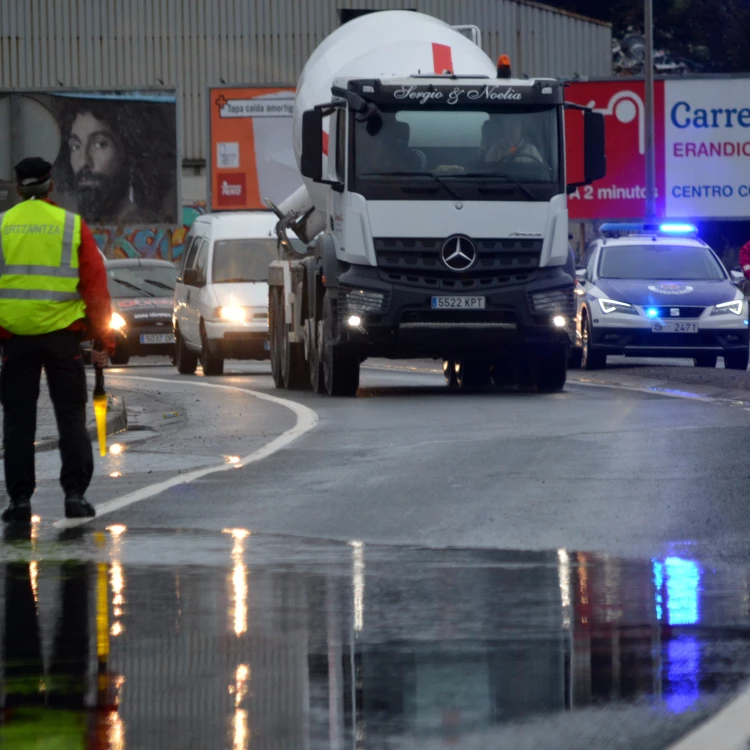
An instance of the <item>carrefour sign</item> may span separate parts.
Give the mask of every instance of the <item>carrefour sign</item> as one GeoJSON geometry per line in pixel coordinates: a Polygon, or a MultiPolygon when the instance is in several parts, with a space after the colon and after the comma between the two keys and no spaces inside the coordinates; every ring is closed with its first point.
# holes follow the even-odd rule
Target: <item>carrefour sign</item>
{"type": "MultiPolygon", "coordinates": [[[[667,217],[750,219],[750,78],[704,78],[657,81],[655,89],[655,158],[657,170],[657,205],[660,215],[667,217]]],[[[572,219],[641,218],[645,209],[645,112],[642,80],[617,79],[609,81],[573,84],[566,90],[566,99],[591,106],[605,114],[608,155],[608,172],[606,178],[570,197],[570,214],[572,219]]],[[[577,144],[568,142],[568,157],[577,158],[577,144]]]]}

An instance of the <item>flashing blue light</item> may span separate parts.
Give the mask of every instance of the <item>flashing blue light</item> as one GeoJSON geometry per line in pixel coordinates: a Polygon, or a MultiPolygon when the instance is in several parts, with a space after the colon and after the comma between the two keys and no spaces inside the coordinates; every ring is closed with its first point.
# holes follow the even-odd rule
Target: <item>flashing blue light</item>
{"type": "Polygon", "coordinates": [[[657,308],[648,308],[646,312],[647,316],[650,318],[655,318],[658,316],[659,312],[657,308]]]}
{"type": "Polygon", "coordinates": [[[665,234],[678,235],[685,235],[698,233],[697,227],[688,223],[662,223],[659,227],[659,231],[665,234]]]}

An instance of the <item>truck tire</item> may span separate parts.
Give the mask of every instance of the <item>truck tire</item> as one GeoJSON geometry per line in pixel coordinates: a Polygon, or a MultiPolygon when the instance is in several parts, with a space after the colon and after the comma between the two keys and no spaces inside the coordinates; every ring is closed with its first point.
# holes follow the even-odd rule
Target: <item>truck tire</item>
{"type": "Polygon", "coordinates": [[[284,316],[280,287],[271,286],[269,290],[269,341],[271,368],[274,384],[277,389],[283,389],[285,385],[282,369],[281,358],[281,352],[283,344],[284,316]]]}
{"type": "Polygon", "coordinates": [[[490,384],[490,371],[491,363],[486,360],[475,358],[465,358],[467,359],[456,360],[456,375],[458,387],[462,389],[476,389],[486,387],[490,384]]]}
{"type": "Polygon", "coordinates": [[[202,346],[200,358],[203,370],[204,376],[218,376],[223,375],[224,369],[224,360],[221,356],[214,355],[211,351],[202,321],[200,330],[202,346]]]}
{"type": "Polygon", "coordinates": [[[515,365],[512,360],[502,359],[504,360],[496,360],[491,363],[490,369],[490,373],[492,385],[496,388],[504,388],[512,386],[515,382],[516,378],[515,365]]]}
{"type": "Polygon", "coordinates": [[[289,341],[288,328],[284,324],[282,333],[283,337],[283,342],[280,353],[281,357],[281,367],[283,380],[287,389],[296,390],[309,390],[311,385],[310,382],[310,376],[304,356],[304,345],[301,343],[292,343],[289,341]]]}
{"type": "Polygon", "coordinates": [[[728,353],[724,355],[724,363],[726,369],[740,370],[743,371],[747,370],[750,357],[750,350],[746,349],[744,351],[728,353]]]}
{"type": "Polygon", "coordinates": [[[196,370],[198,362],[198,357],[195,353],[188,349],[180,333],[178,328],[175,333],[175,365],[179,374],[186,375],[193,375],[196,370]]]}
{"type": "Polygon", "coordinates": [[[571,349],[568,361],[568,369],[580,369],[582,365],[583,351],[581,347],[571,347],[571,349]]]}
{"type": "Polygon", "coordinates": [[[338,337],[338,315],[336,303],[332,299],[330,291],[326,291],[323,303],[323,336],[322,357],[323,371],[326,391],[331,396],[339,396],[350,397],[355,396],[359,387],[360,363],[358,352],[351,346],[330,343],[338,337]]]}
{"type": "Polygon", "coordinates": [[[322,321],[313,318],[308,321],[309,331],[309,348],[308,363],[310,383],[313,391],[317,394],[325,394],[326,390],[322,359],[321,345],[322,339],[322,321]]]}
{"type": "Polygon", "coordinates": [[[539,358],[534,378],[537,388],[540,393],[551,393],[563,391],[567,378],[567,355],[564,347],[558,349],[554,349],[539,358]]]}
{"type": "Polygon", "coordinates": [[[443,373],[447,387],[453,390],[458,388],[458,382],[456,374],[456,364],[454,360],[450,359],[443,359],[443,373]]]}
{"type": "Polygon", "coordinates": [[[592,334],[591,331],[591,324],[587,315],[583,320],[582,368],[588,371],[598,370],[606,367],[606,354],[594,348],[591,343],[592,334]]]}

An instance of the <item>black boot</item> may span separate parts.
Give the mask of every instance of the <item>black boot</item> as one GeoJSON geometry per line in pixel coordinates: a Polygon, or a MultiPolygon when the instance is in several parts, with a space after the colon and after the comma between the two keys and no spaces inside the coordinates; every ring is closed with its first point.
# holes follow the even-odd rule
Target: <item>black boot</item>
{"type": "Polygon", "coordinates": [[[96,513],[95,509],[81,494],[69,494],[65,500],[65,514],[66,518],[78,518],[95,517],[96,513]]]}
{"type": "Polygon", "coordinates": [[[2,521],[8,523],[18,522],[25,523],[30,523],[31,519],[31,507],[30,498],[26,497],[11,499],[9,505],[2,513],[2,521]]]}

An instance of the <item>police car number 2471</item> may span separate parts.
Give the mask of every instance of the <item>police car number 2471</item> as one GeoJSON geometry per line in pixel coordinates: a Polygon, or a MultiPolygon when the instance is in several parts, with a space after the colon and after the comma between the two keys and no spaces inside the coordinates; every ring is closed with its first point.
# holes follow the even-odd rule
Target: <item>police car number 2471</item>
{"type": "Polygon", "coordinates": [[[433,296],[431,304],[432,309],[485,309],[485,297],[481,296],[433,296]]]}

